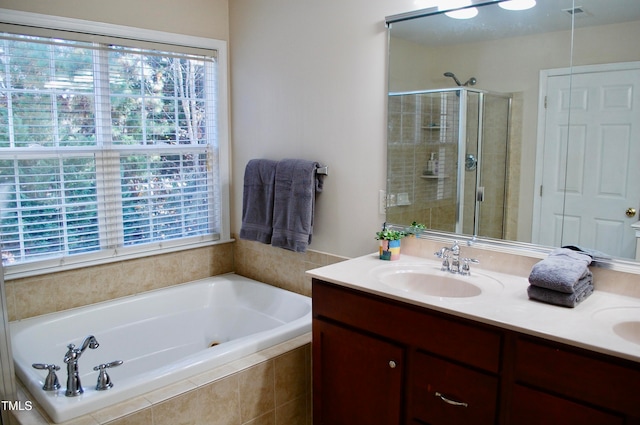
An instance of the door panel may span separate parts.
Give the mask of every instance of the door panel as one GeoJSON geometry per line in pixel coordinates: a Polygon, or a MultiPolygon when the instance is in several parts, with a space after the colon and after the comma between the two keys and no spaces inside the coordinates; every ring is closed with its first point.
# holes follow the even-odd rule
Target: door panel
{"type": "Polygon", "coordinates": [[[539,233],[539,243],[554,246],[573,244],[597,249],[617,257],[635,258],[635,233],[630,225],[638,221],[638,217],[628,217],[624,214],[628,208],[640,208],[640,199],[638,162],[640,155],[640,69],[575,73],[571,76],[552,76],[547,79],[547,102],[541,197],[540,228],[533,231],[539,233]],[[564,220],[548,219],[563,216],[564,220]]]}

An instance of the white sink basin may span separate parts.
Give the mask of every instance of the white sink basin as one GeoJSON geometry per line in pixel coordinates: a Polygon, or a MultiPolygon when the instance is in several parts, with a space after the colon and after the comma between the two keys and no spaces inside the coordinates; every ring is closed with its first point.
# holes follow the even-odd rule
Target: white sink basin
{"type": "Polygon", "coordinates": [[[640,307],[614,307],[610,308],[604,309],[598,311],[593,314],[594,319],[595,319],[608,324],[616,335],[628,341],[636,344],[640,344],[640,307]]]}
{"type": "Polygon", "coordinates": [[[413,264],[390,264],[374,268],[372,272],[381,283],[392,288],[411,293],[444,298],[461,298],[476,297],[487,291],[496,292],[503,289],[502,283],[491,277],[472,271],[470,276],[464,276],[446,271],[441,271],[439,265],[413,264]]]}

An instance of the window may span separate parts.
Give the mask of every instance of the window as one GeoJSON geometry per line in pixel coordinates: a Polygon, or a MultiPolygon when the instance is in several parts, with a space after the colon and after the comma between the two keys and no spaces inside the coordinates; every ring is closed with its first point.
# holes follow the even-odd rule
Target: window
{"type": "Polygon", "coordinates": [[[216,50],[193,53],[167,46],[147,48],[139,42],[129,44],[119,39],[119,44],[30,35],[5,32],[0,35],[0,227],[4,265],[26,265],[30,268],[121,256],[217,240],[223,233],[223,196],[221,186],[220,152],[226,136],[219,131],[221,99],[219,95],[218,59],[216,50]]]}

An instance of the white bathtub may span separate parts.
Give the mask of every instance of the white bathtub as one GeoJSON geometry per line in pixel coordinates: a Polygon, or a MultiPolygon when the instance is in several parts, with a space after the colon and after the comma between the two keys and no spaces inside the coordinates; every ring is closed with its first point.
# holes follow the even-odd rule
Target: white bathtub
{"type": "Polygon", "coordinates": [[[307,297],[232,274],[227,274],[129,297],[10,323],[16,374],[33,396],[55,422],[63,422],[170,384],[311,331],[311,299],[307,297]],[[65,397],[67,373],[63,360],[69,342],[79,347],[87,335],[94,335],[100,344],[97,349],[86,348],[78,363],[84,393],[75,397],[65,397]],[[32,369],[32,363],[51,363],[61,366],[57,373],[61,388],[55,391],[42,390],[47,371],[32,369]],[[98,374],[92,367],[117,360],[124,360],[123,365],[106,370],[115,386],[105,391],[95,390],[98,374]]]}

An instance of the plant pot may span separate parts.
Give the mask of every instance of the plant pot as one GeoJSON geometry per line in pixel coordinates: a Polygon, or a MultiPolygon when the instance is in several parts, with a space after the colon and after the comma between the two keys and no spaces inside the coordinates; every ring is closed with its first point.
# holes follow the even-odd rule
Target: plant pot
{"type": "Polygon", "coordinates": [[[382,260],[391,260],[389,261],[399,260],[400,256],[400,250],[401,240],[380,240],[379,251],[381,261],[382,260]]]}

